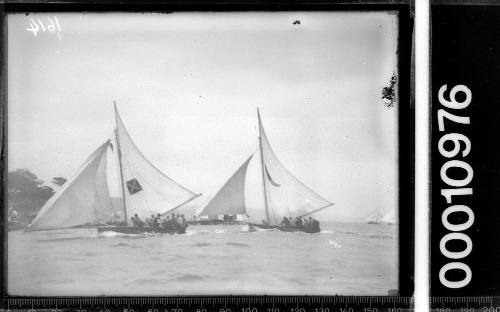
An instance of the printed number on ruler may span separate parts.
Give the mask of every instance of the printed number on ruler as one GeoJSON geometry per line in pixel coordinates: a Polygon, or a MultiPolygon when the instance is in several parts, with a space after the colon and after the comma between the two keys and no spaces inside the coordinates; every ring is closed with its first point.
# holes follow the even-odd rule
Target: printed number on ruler
{"type": "MultiPolygon", "coordinates": [[[[469,155],[471,148],[471,142],[468,137],[460,133],[446,133],[439,139],[438,148],[440,155],[447,159],[440,169],[440,176],[442,181],[451,188],[445,188],[441,189],[441,194],[449,205],[443,212],[441,218],[442,224],[450,233],[443,236],[440,242],[440,248],[441,254],[451,260],[441,268],[439,272],[439,279],[442,285],[448,288],[461,288],[466,286],[471,280],[472,276],[472,272],[470,268],[462,259],[468,256],[472,250],[473,243],[469,236],[462,232],[471,227],[474,222],[474,212],[468,206],[453,204],[453,196],[465,196],[473,194],[473,188],[467,187],[473,179],[473,169],[470,164],[463,160],[455,159],[460,157],[464,158],[469,155]],[[467,214],[467,221],[463,223],[457,224],[449,222],[449,215],[459,212],[467,214]],[[455,240],[465,242],[465,249],[461,251],[451,251],[447,249],[446,243],[455,240]],[[465,277],[459,281],[451,281],[446,278],[446,273],[453,270],[457,270],[465,272],[465,277]],[[448,169],[457,170],[461,170],[465,172],[465,177],[456,179],[449,176],[448,169]],[[452,148],[446,148],[445,143],[452,144],[452,148]]],[[[443,85],[439,90],[438,97],[440,104],[449,109],[454,110],[460,110],[466,108],[471,102],[472,98],[472,94],[470,89],[464,85],[458,85],[452,88],[449,94],[449,100],[444,99],[444,92],[447,91],[447,85],[443,85]],[[465,99],[462,101],[457,101],[456,96],[459,92],[465,93],[465,99]]],[[[439,132],[446,132],[444,118],[457,124],[465,125],[470,124],[470,117],[456,115],[443,108],[437,111],[438,125],[439,132]]]]}
{"type": "Polygon", "coordinates": [[[61,27],[59,22],[56,16],[52,17],[54,18],[49,17],[44,19],[38,18],[30,18],[30,27],[26,29],[28,32],[32,32],[35,37],[36,37],[39,31],[44,32],[55,32],[59,34],[61,31],[61,27]]]}

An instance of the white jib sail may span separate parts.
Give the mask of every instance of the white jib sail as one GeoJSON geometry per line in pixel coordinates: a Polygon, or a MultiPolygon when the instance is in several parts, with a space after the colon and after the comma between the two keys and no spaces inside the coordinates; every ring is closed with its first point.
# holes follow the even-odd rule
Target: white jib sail
{"type": "Polygon", "coordinates": [[[128,222],[129,224],[131,216],[136,214],[144,220],[154,214],[168,212],[186,203],[199,196],[176,182],[164,174],[151,163],[145,157],[139,150],[134,143],[126,130],[115,106],[117,130],[121,155],[122,179],[128,222]]]}
{"type": "Polygon", "coordinates": [[[299,217],[308,215],[314,212],[332,205],[332,203],[317,194],[311,190],[290,173],[280,162],[273,151],[269,143],[262,124],[259,113],[258,117],[260,134],[262,158],[262,170],[267,202],[268,218],[267,222],[272,225],[279,225],[284,217],[299,217]]]}
{"type": "Polygon", "coordinates": [[[253,155],[253,153],[229,179],[216,194],[212,199],[203,209],[198,216],[208,216],[229,215],[246,214],[245,197],[245,184],[247,167],[253,155]]]}
{"type": "Polygon", "coordinates": [[[91,155],[84,163],[77,172],[75,176],[70,179],[46,202],[30,225],[29,230],[38,230],[62,228],[67,228],[87,224],[94,224],[101,221],[108,221],[114,212],[112,206],[107,183],[107,177],[106,172],[108,147],[111,146],[109,140],[96,150],[91,155]]]}

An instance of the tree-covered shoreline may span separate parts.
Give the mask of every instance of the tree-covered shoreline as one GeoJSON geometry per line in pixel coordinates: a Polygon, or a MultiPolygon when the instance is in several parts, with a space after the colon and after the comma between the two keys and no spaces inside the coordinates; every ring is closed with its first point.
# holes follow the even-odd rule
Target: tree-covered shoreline
{"type": "MultiPolygon", "coordinates": [[[[50,197],[54,195],[55,191],[52,187],[46,185],[44,181],[40,179],[33,173],[27,169],[23,168],[8,172],[7,181],[7,196],[8,218],[8,226],[9,230],[13,230],[26,228],[50,197]]],[[[55,177],[52,182],[57,185],[62,185],[67,179],[60,177],[55,177]]]]}

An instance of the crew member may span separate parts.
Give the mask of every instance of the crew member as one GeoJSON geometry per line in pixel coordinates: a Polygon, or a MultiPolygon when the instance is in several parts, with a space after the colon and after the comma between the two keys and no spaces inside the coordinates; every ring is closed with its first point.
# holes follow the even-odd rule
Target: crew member
{"type": "Polygon", "coordinates": [[[291,224],[288,218],[286,217],[284,217],[282,222],[281,223],[282,226],[287,226],[288,228],[291,224]]]}
{"type": "Polygon", "coordinates": [[[309,232],[313,231],[314,227],[314,225],[311,217],[310,216],[307,220],[307,224],[306,231],[309,232]]]}
{"type": "Polygon", "coordinates": [[[302,219],[299,217],[297,217],[295,222],[295,226],[299,228],[302,228],[303,224],[302,223],[302,219]]]}
{"type": "Polygon", "coordinates": [[[147,219],[147,222],[149,227],[155,229],[153,228],[157,228],[156,218],[154,214],[152,214],[150,218],[147,219]]]}
{"type": "Polygon", "coordinates": [[[169,232],[172,227],[170,218],[167,214],[163,219],[161,223],[163,228],[169,232]]]}
{"type": "Polygon", "coordinates": [[[312,222],[312,227],[311,225],[312,231],[316,232],[320,230],[320,225],[319,221],[313,218],[311,222],[312,222]]]}
{"type": "Polygon", "coordinates": [[[137,213],[132,217],[132,220],[133,226],[138,227],[142,227],[144,226],[144,222],[140,219],[137,213]]]}
{"type": "Polygon", "coordinates": [[[305,232],[307,232],[309,230],[310,224],[308,219],[306,217],[303,221],[303,227],[305,232]]]}
{"type": "Polygon", "coordinates": [[[187,222],[183,214],[181,216],[182,221],[182,225],[184,228],[187,227],[187,222]]]}

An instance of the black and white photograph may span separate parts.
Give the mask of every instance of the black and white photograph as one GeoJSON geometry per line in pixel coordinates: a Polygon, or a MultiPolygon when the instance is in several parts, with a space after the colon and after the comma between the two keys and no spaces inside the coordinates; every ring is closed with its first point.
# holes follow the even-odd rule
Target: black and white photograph
{"type": "Polygon", "coordinates": [[[16,296],[313,295],[385,296],[398,294],[400,266],[399,215],[411,207],[400,207],[400,108],[409,106],[398,93],[400,80],[398,59],[399,21],[398,11],[368,11],[196,12],[152,13],[54,13],[8,14],[7,19],[7,142],[6,204],[8,209],[7,293],[16,296]]]}

